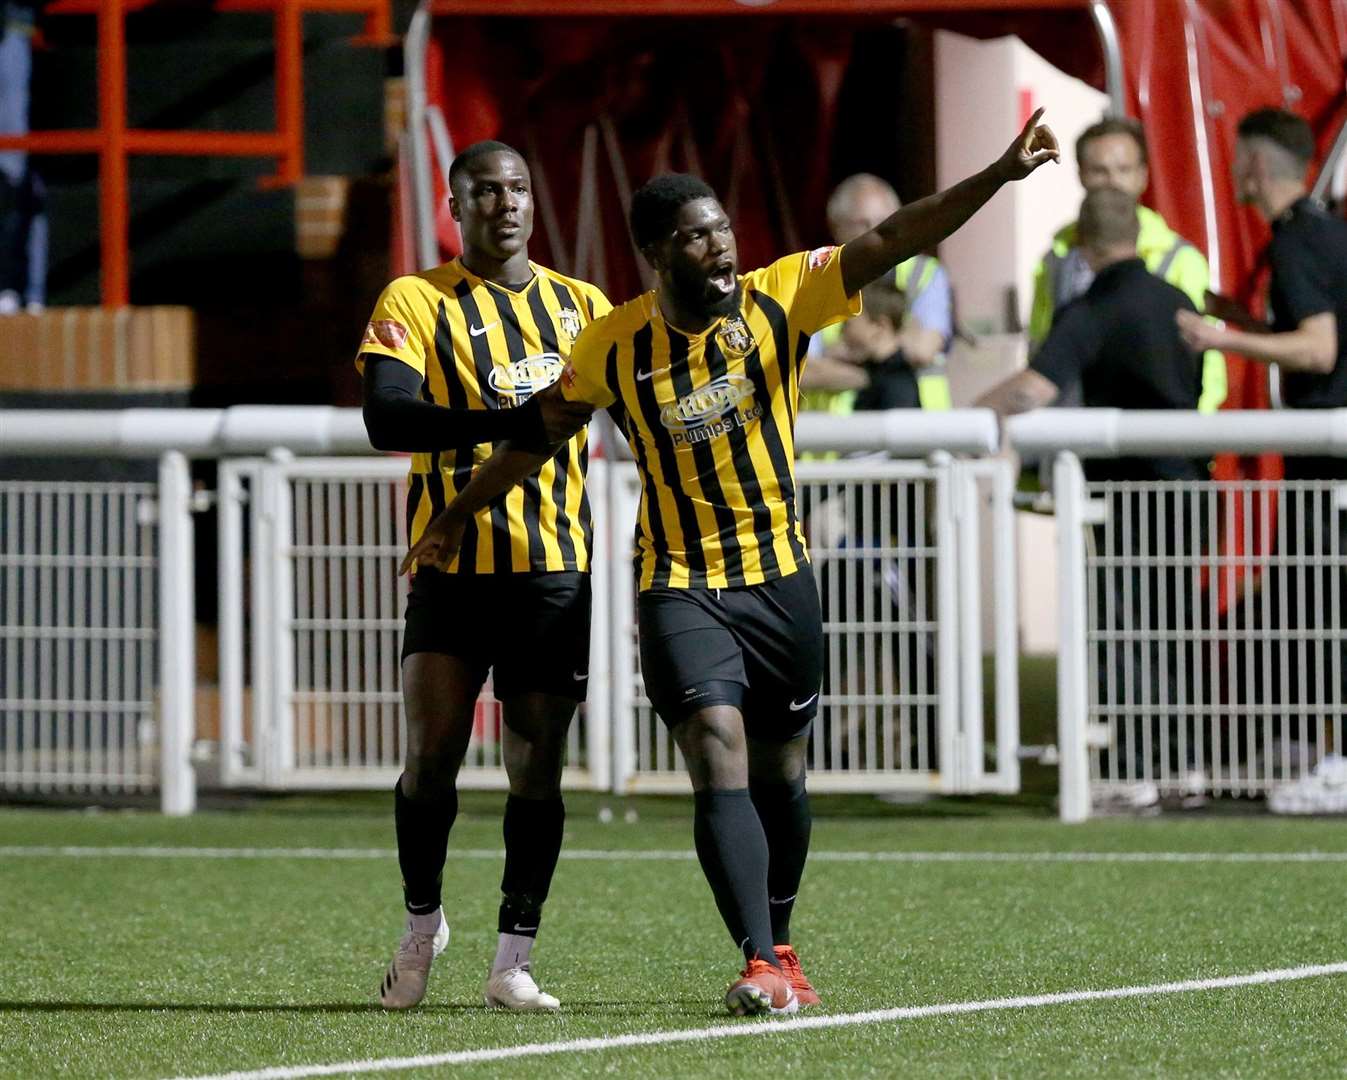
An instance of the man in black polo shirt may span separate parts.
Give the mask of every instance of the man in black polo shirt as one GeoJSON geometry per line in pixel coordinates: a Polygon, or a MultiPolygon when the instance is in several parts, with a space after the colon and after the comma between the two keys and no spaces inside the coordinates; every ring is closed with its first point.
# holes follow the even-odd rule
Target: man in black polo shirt
{"type": "MultiPolygon", "coordinates": [[[[1190,487],[1143,490],[1115,488],[1107,493],[1109,524],[1093,527],[1095,554],[1108,560],[1093,579],[1093,621],[1100,638],[1095,651],[1102,716],[1113,732],[1112,748],[1102,766],[1105,777],[1125,784],[1118,789],[1125,804],[1139,808],[1159,801],[1158,788],[1144,777],[1176,773],[1193,765],[1191,741],[1176,737],[1179,723],[1170,719],[1169,707],[1191,697],[1191,674],[1200,656],[1179,638],[1192,639],[1198,617],[1192,556],[1200,547],[1201,523],[1190,487]]],[[[1185,344],[1177,330],[1175,313],[1196,311],[1186,294],[1148,271],[1136,252],[1138,221],[1132,197],[1107,188],[1086,195],[1077,227],[1081,251],[1096,277],[1087,292],[1062,308],[1031,366],[986,393],[976,404],[993,409],[1002,417],[1048,405],[1077,390],[1085,407],[1196,410],[1201,390],[1201,354],[1185,344]]],[[[1182,457],[1087,460],[1084,467],[1088,481],[1204,480],[1205,464],[1182,457]]]]}
{"type": "MultiPolygon", "coordinates": [[[[1084,406],[1132,409],[1196,409],[1200,388],[1200,366],[1193,350],[1182,339],[1175,325],[1176,312],[1197,313],[1188,296],[1149,272],[1135,251],[1138,232],[1134,201],[1123,192],[1105,189],[1088,194],[1081,206],[1079,233],[1080,248],[1096,277],[1088,291],[1059,310],[1053,326],[1030,367],[988,391],[976,404],[994,409],[1003,417],[1054,403],[1062,395],[1079,388],[1084,406]]],[[[1204,479],[1203,465],[1185,458],[1133,458],[1086,462],[1086,475],[1092,480],[1204,479]]]]}
{"type": "MultiPolygon", "coordinates": [[[[1279,109],[1263,109],[1245,116],[1238,128],[1234,173],[1240,201],[1252,206],[1271,224],[1269,313],[1271,327],[1259,327],[1235,309],[1216,308],[1228,324],[1221,328],[1181,313],[1177,317],[1186,341],[1195,348],[1218,348],[1281,368],[1284,402],[1289,408],[1314,409],[1347,407],[1347,242],[1347,223],[1327,213],[1309,198],[1305,178],[1316,149],[1312,131],[1303,118],[1279,109]]],[[[1347,707],[1347,587],[1347,516],[1324,481],[1347,479],[1347,459],[1326,455],[1285,458],[1286,489],[1275,528],[1277,553],[1290,561],[1266,575],[1261,599],[1242,615],[1264,626],[1275,625],[1291,640],[1273,655],[1271,699],[1284,705],[1321,706],[1310,713],[1328,718],[1347,707]]],[[[1291,711],[1287,737],[1298,738],[1297,712],[1291,711]]]]}

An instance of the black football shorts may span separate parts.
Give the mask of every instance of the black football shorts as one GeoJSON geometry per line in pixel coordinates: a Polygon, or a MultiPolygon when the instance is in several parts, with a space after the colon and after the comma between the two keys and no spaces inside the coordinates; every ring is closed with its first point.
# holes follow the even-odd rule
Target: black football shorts
{"type": "Polygon", "coordinates": [[[542,692],[581,701],[587,696],[591,606],[590,574],[570,571],[502,574],[450,574],[424,567],[416,572],[408,597],[402,658],[420,652],[444,653],[469,663],[480,682],[494,669],[493,692],[499,701],[528,692],[542,692]]]}
{"type": "Polygon", "coordinates": [[[820,603],[812,571],[807,565],[794,574],[757,585],[718,589],[655,588],[640,593],[638,600],[639,644],[646,693],[664,722],[672,728],[697,711],[711,705],[732,705],[743,714],[746,732],[753,738],[786,740],[805,733],[817,711],[822,671],[823,645],[820,603]]]}

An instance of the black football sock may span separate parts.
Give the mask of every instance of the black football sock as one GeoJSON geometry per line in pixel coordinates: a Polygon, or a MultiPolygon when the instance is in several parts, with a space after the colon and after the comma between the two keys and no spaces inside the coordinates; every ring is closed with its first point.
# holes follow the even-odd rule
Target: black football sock
{"type": "Polygon", "coordinates": [[[695,794],[694,841],[697,855],[722,917],[732,937],[748,959],[757,956],[778,967],[772,947],[771,922],[767,900],[768,849],[762,826],[747,789],[701,791],[695,794]]]}
{"type": "Polygon", "coordinates": [[[406,909],[412,915],[429,915],[440,907],[442,875],[446,857],[447,840],[458,810],[458,798],[455,788],[433,800],[410,799],[404,795],[399,781],[394,788],[395,806],[395,825],[406,909]]]}
{"type": "Polygon", "coordinates": [[[505,864],[501,887],[503,899],[499,909],[498,928],[500,933],[528,937],[536,937],[543,905],[548,895],[562,845],[565,812],[563,798],[531,799],[510,794],[507,799],[503,822],[505,864]]]}
{"type": "Polygon", "coordinates": [[[776,783],[750,782],[753,804],[761,821],[769,852],[768,887],[773,943],[779,945],[790,945],[790,920],[806,862],[812,826],[812,816],[803,773],[796,780],[776,783]]]}

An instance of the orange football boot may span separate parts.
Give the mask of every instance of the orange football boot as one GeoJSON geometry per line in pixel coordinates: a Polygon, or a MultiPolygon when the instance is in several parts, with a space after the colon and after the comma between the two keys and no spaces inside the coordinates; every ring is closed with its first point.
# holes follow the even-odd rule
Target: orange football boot
{"type": "Polygon", "coordinates": [[[768,962],[756,957],[748,962],[739,979],[728,990],[725,996],[725,1003],[731,1013],[738,1016],[744,1016],[764,1014],[787,1014],[797,1012],[799,1005],[790,982],[780,970],[768,962]]]}
{"type": "Polygon", "coordinates": [[[821,999],[803,972],[799,958],[791,945],[774,945],[774,952],[782,972],[790,984],[801,1008],[821,1004],[821,999]]]}

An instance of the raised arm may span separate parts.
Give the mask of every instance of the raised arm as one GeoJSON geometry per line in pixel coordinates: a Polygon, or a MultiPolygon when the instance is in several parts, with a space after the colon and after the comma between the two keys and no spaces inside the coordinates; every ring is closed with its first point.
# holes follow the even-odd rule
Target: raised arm
{"type": "Polygon", "coordinates": [[[1060,155],[1056,139],[1049,127],[1037,124],[1044,110],[1038,109],[1003,155],[978,173],[941,192],[901,208],[870,231],[845,245],[841,253],[843,282],[848,297],[914,255],[928,249],[957,230],[1006,183],[1026,177],[1046,161],[1059,161],[1060,155]]]}

